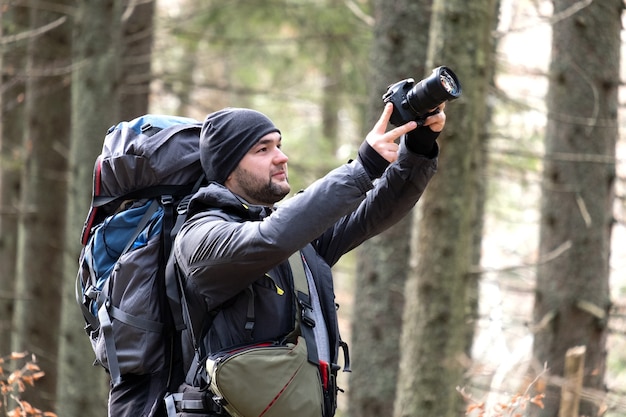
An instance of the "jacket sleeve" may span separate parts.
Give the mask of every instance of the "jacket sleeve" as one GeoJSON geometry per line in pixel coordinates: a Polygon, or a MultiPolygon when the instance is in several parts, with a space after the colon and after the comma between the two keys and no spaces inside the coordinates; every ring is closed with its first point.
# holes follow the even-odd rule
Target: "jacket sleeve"
{"type": "Polygon", "coordinates": [[[361,164],[355,161],[341,166],[277,207],[273,213],[262,220],[237,222],[228,220],[210,211],[195,216],[183,226],[177,237],[174,247],[177,263],[197,292],[210,304],[223,302],[240,292],[275,266],[283,262],[293,253],[317,238],[340,219],[357,208],[373,185],[361,164]]]}
{"type": "Polygon", "coordinates": [[[411,211],[425,190],[427,185],[436,172],[437,167],[438,146],[435,142],[431,157],[420,155],[408,150],[404,139],[401,144],[401,152],[396,163],[391,164],[356,210],[345,216],[337,222],[315,241],[317,251],[330,266],[334,265],[342,255],[355,248],[366,240],[384,231],[398,222],[411,211]]]}
{"type": "Polygon", "coordinates": [[[315,241],[319,254],[332,266],[342,255],[370,237],[386,229],[406,215],[418,200],[436,169],[436,160],[412,153],[403,144],[398,161],[390,166],[376,183],[375,187],[361,164],[356,161],[341,166],[277,207],[273,213],[262,220],[238,222],[228,220],[209,212],[195,217],[184,225],[177,238],[174,249],[178,264],[198,293],[210,304],[220,303],[234,296],[275,266],[283,262],[294,252],[315,241]]]}

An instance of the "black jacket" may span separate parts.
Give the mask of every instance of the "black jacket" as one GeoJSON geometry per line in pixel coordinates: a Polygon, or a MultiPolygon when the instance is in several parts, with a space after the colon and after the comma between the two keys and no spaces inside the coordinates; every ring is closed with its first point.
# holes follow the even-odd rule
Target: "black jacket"
{"type": "Polygon", "coordinates": [[[190,203],[191,218],[185,224],[178,235],[174,248],[177,263],[185,278],[184,287],[187,296],[195,335],[205,333],[210,311],[217,311],[213,324],[202,341],[205,353],[251,341],[245,330],[248,312],[249,285],[254,289],[254,308],[255,324],[252,339],[258,341],[282,338],[294,327],[294,306],[291,271],[287,260],[292,253],[302,249],[315,281],[329,334],[332,362],[337,363],[339,337],[331,269],[341,256],[394,224],[409,212],[422,194],[427,184],[436,171],[437,159],[419,155],[407,149],[403,141],[398,160],[389,166],[380,179],[373,182],[360,162],[355,161],[342,165],[291,198],[272,209],[258,206],[250,206],[221,185],[213,183],[199,190],[190,203]]]}

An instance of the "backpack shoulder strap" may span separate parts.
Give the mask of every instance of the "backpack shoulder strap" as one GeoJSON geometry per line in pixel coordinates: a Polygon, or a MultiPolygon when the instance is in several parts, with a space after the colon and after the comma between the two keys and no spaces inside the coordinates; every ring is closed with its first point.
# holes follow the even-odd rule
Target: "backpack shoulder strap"
{"type": "Polygon", "coordinates": [[[315,324],[314,316],[309,292],[308,281],[306,277],[306,272],[304,268],[304,259],[300,250],[290,256],[289,261],[293,277],[295,296],[299,307],[296,314],[296,328],[300,327],[300,331],[306,342],[309,362],[318,366],[319,362],[318,353],[313,328],[315,324]]]}

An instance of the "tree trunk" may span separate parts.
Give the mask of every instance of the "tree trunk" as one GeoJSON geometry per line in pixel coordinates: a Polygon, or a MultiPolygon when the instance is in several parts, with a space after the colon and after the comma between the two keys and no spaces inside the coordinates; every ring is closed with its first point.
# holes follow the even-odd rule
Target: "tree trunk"
{"type": "Polygon", "coordinates": [[[92,185],[93,164],[101,149],[107,129],[120,120],[118,87],[121,77],[119,72],[122,4],[122,0],[93,0],[79,4],[75,29],[74,62],[78,64],[72,78],[72,125],[69,164],[70,182],[67,197],[67,235],[64,262],[66,280],[63,289],[63,310],[60,349],[60,360],[58,400],[58,415],[66,417],[94,417],[106,415],[107,393],[107,376],[102,368],[92,366],[94,355],[87,336],[83,330],[84,322],[74,297],[74,284],[80,247],[80,233],[89,208],[92,185]]]}
{"type": "Polygon", "coordinates": [[[62,260],[62,244],[64,237],[64,216],[65,208],[67,148],[70,122],[70,61],[71,27],[69,19],[62,9],[74,2],[67,0],[57,1],[55,11],[50,11],[38,1],[28,1],[31,29],[39,29],[52,24],[48,31],[30,36],[26,62],[25,124],[23,128],[23,161],[21,181],[22,190],[19,216],[15,313],[13,319],[14,332],[12,342],[13,350],[27,350],[37,355],[39,365],[47,375],[37,383],[36,389],[26,391],[22,398],[44,410],[53,410],[55,403],[59,323],[60,319],[59,306],[63,277],[62,260]]]}
{"type": "MultiPolygon", "coordinates": [[[[340,144],[339,135],[339,111],[342,106],[340,98],[343,91],[342,81],[343,77],[342,66],[344,59],[341,52],[343,45],[341,42],[328,42],[324,45],[325,49],[325,55],[324,64],[321,69],[324,74],[322,90],[321,116],[322,116],[322,136],[324,140],[331,143],[330,149],[337,150],[340,144]]],[[[339,0],[328,0],[328,7],[335,9],[339,0]]]]}
{"type": "Polygon", "coordinates": [[[467,2],[463,0],[434,0],[428,59],[429,67],[448,65],[457,73],[463,86],[463,97],[445,107],[448,118],[446,129],[439,140],[441,151],[439,162],[440,172],[436,175],[423,197],[416,214],[411,256],[416,262],[407,283],[398,395],[393,416],[426,416],[455,417],[463,413],[461,398],[454,388],[464,385],[464,374],[468,361],[468,342],[473,331],[471,295],[476,296],[476,280],[470,277],[469,270],[477,258],[475,247],[480,247],[475,228],[481,226],[478,199],[484,163],[483,144],[487,122],[487,94],[494,66],[494,58],[491,32],[497,15],[497,2],[493,0],[467,2]]]}
{"type": "MultiPolygon", "coordinates": [[[[25,77],[24,58],[26,54],[26,41],[10,43],[7,49],[2,52],[0,67],[4,70],[1,81],[0,106],[2,112],[0,116],[0,277],[0,355],[8,354],[11,350],[12,322],[14,307],[17,251],[18,213],[20,194],[20,171],[23,161],[18,157],[21,146],[24,111],[25,77]]],[[[1,33],[3,37],[15,36],[28,30],[28,10],[24,7],[7,7],[0,17],[1,33]]]]}
{"type": "Polygon", "coordinates": [[[149,98],[151,75],[152,54],[155,5],[156,1],[146,2],[127,2],[126,8],[122,13],[122,63],[121,67],[122,87],[120,91],[120,112],[122,119],[129,120],[147,113],[149,98]]]}
{"type": "MultiPolygon", "coordinates": [[[[410,256],[409,247],[411,215],[384,233],[362,244],[358,251],[351,347],[353,371],[350,377],[349,402],[349,414],[353,417],[374,417],[391,414],[396,394],[404,297],[404,288],[410,256]]],[[[375,35],[371,58],[371,72],[367,128],[371,127],[379,117],[383,107],[382,97],[388,85],[406,78],[412,77],[418,80],[424,75],[431,0],[413,1],[404,0],[391,3],[384,0],[374,1],[375,35]]]]}
{"type": "MultiPolygon", "coordinates": [[[[563,248],[568,250],[538,267],[534,319],[536,325],[533,352],[539,364],[547,363],[551,375],[562,376],[566,351],[575,346],[586,346],[584,387],[602,390],[605,371],[607,323],[610,306],[609,281],[609,261],[615,174],[615,150],[618,133],[617,115],[619,78],[621,15],[624,6],[621,0],[595,1],[581,11],[571,14],[572,0],[555,0],[552,48],[547,101],[548,119],[546,135],[546,151],[542,184],[542,198],[540,228],[540,255],[545,258],[563,248]]],[[[549,383],[542,416],[553,417],[558,415],[560,387],[549,383]]],[[[597,409],[591,402],[583,401],[580,408],[581,415],[596,415],[597,409]]]]}

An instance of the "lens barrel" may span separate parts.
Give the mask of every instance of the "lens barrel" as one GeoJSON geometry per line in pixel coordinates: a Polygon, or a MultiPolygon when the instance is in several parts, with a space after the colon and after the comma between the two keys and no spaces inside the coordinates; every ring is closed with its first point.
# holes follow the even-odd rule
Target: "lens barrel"
{"type": "Polygon", "coordinates": [[[461,85],[457,77],[450,68],[442,66],[434,69],[431,75],[416,84],[413,78],[409,78],[397,82],[389,86],[382,98],[385,103],[391,102],[394,108],[389,120],[392,125],[399,126],[413,120],[417,122],[419,126],[423,125],[427,117],[438,112],[439,105],[447,101],[460,97],[462,92],[461,85]]]}
{"type": "Polygon", "coordinates": [[[429,77],[422,80],[409,91],[406,96],[406,102],[413,112],[417,115],[428,113],[446,101],[458,98],[461,94],[461,86],[459,80],[452,70],[443,66],[435,69],[429,77]]]}

